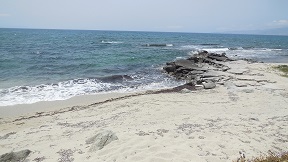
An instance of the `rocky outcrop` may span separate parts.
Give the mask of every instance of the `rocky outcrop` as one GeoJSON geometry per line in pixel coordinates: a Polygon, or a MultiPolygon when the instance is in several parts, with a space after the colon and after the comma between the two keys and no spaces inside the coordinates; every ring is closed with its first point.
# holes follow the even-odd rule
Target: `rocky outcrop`
{"type": "Polygon", "coordinates": [[[207,51],[203,51],[198,53],[187,59],[175,60],[177,61],[165,63],[167,65],[163,67],[164,71],[180,80],[185,80],[189,83],[191,83],[195,85],[203,85],[205,89],[211,89],[216,87],[215,83],[220,81],[225,78],[223,73],[231,69],[225,64],[225,62],[234,61],[225,55],[225,53],[221,54],[209,53],[207,51]]]}
{"type": "Polygon", "coordinates": [[[21,150],[23,151],[16,152],[12,152],[4,154],[0,156],[0,162],[15,162],[24,161],[31,152],[30,150],[21,150]]]}
{"type": "Polygon", "coordinates": [[[89,152],[94,152],[100,150],[104,148],[104,146],[108,145],[110,143],[115,140],[118,140],[118,138],[114,132],[105,130],[100,132],[99,133],[92,137],[86,140],[86,144],[92,144],[89,150],[89,152]]]}

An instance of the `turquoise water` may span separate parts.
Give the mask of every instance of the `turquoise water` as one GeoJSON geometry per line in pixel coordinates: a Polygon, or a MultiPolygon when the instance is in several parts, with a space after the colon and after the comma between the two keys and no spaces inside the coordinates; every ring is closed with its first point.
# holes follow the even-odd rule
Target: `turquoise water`
{"type": "Polygon", "coordinates": [[[0,106],[28,103],[49,100],[60,100],[79,95],[104,93],[109,92],[131,92],[150,89],[171,87],[182,84],[167,76],[161,72],[161,68],[166,62],[181,58],[185,58],[194,53],[201,50],[206,50],[210,52],[225,53],[230,57],[239,58],[249,58],[265,62],[288,62],[288,36],[282,36],[230,35],[220,34],[169,33],[149,32],[133,32],[99,31],[61,30],[5,29],[0,29],[0,106]],[[125,75],[125,77],[118,76],[125,75]]]}

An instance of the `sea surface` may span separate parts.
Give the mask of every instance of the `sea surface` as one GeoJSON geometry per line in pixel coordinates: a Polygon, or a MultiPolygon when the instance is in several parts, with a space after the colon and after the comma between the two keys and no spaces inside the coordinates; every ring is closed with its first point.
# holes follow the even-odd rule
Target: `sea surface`
{"type": "Polygon", "coordinates": [[[288,62],[288,36],[235,35],[231,34],[209,34],[154,32],[91,31],[71,30],[46,30],[24,29],[0,29],[0,106],[5,106],[19,104],[25,104],[43,101],[63,100],[76,96],[88,94],[97,94],[115,92],[134,92],[155,89],[172,87],[183,84],[162,73],[161,69],[166,62],[188,57],[202,50],[218,53],[226,53],[229,57],[238,58],[246,58],[264,62],[288,62]]]}

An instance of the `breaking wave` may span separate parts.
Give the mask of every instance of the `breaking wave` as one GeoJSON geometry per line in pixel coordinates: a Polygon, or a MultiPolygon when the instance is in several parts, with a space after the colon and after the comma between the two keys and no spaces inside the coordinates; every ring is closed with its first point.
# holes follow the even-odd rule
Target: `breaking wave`
{"type": "Polygon", "coordinates": [[[151,47],[173,47],[173,44],[146,44],[142,46],[151,47]]]}
{"type": "Polygon", "coordinates": [[[120,44],[124,42],[112,41],[106,41],[102,40],[101,43],[104,44],[120,44]]]}
{"type": "Polygon", "coordinates": [[[143,75],[136,75],[132,76],[124,75],[113,75],[111,76],[81,79],[82,78],[65,81],[57,83],[49,84],[44,84],[33,86],[17,86],[5,89],[0,89],[0,106],[6,106],[20,104],[27,104],[34,103],[42,101],[46,101],[65,100],[75,96],[85,95],[90,94],[119,93],[135,92],[149,90],[165,88],[173,87],[181,84],[181,83],[167,76],[157,75],[153,76],[152,78],[148,77],[147,78],[143,75]]]}

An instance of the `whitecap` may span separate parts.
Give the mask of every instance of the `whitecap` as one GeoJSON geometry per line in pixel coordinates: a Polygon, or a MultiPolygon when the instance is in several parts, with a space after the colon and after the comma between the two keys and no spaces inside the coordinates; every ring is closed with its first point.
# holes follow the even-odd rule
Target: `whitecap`
{"type": "Polygon", "coordinates": [[[112,41],[103,41],[102,39],[101,43],[104,44],[120,44],[124,42],[112,41]]]}

